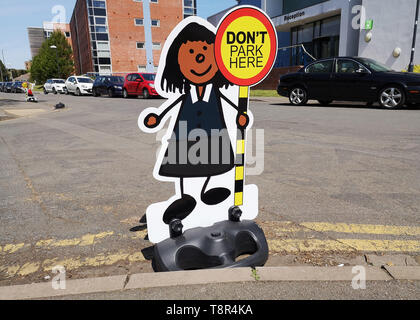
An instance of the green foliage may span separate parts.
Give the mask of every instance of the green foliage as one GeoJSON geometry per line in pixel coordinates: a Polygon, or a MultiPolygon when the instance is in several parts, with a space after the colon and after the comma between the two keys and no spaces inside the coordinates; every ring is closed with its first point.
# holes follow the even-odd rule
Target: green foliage
{"type": "Polygon", "coordinates": [[[73,55],[71,47],[62,31],[54,31],[49,39],[45,40],[41,47],[38,55],[33,58],[32,65],[30,70],[31,74],[31,81],[35,80],[39,83],[44,83],[47,79],[54,78],[60,78],[65,79],[73,73],[74,69],[73,55]],[[54,45],[58,48],[56,50],[49,47],[54,45]]]}
{"type": "Polygon", "coordinates": [[[8,81],[10,77],[10,75],[6,68],[1,60],[0,61],[0,70],[1,68],[0,77],[0,82],[1,80],[1,74],[3,77],[4,81],[8,81]]]}

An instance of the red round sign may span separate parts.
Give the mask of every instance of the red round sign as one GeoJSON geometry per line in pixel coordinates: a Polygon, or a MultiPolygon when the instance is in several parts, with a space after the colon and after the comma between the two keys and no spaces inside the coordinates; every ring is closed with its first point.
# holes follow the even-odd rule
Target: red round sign
{"type": "Polygon", "coordinates": [[[237,85],[244,86],[249,86],[257,84],[265,78],[270,71],[274,63],[277,52],[277,35],[274,27],[269,17],[262,11],[257,8],[245,6],[235,9],[226,15],[219,25],[216,36],[215,45],[215,52],[216,62],[220,71],[231,82],[237,85]]]}

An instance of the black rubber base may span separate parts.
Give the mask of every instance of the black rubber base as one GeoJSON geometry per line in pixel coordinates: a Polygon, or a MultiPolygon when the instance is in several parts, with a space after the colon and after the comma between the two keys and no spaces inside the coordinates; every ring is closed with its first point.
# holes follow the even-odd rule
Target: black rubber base
{"type": "MultiPolygon", "coordinates": [[[[170,233],[178,235],[162,241],[154,246],[152,265],[156,272],[219,268],[250,267],[263,266],[268,258],[268,245],[263,230],[254,222],[249,220],[239,221],[238,216],[238,207],[232,207],[229,213],[230,220],[216,223],[212,226],[203,228],[201,227],[190,229],[183,233],[170,233]]],[[[176,223],[178,221],[174,220],[170,224],[176,223]]]]}

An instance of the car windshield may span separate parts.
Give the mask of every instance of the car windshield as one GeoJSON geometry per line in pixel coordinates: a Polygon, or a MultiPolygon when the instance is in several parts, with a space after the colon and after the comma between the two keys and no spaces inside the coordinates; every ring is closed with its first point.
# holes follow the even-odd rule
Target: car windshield
{"type": "Polygon", "coordinates": [[[142,74],[143,78],[147,81],[154,81],[156,76],[155,74],[142,74]]]}
{"type": "Polygon", "coordinates": [[[64,80],[53,80],[54,83],[63,84],[65,83],[64,80]]]}
{"type": "Polygon", "coordinates": [[[110,81],[114,83],[118,83],[123,84],[124,82],[124,78],[122,77],[116,76],[112,76],[111,78],[110,76],[110,81]]]}
{"type": "Polygon", "coordinates": [[[387,72],[394,71],[388,67],[387,66],[372,59],[368,59],[364,58],[359,60],[364,63],[367,66],[374,71],[379,72],[387,72]]]}
{"type": "Polygon", "coordinates": [[[93,81],[89,78],[77,78],[78,82],[81,83],[93,83],[93,81]]]}

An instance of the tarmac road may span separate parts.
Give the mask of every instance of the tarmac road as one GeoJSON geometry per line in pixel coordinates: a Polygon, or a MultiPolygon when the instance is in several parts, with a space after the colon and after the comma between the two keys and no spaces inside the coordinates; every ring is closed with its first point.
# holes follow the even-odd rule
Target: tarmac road
{"type": "MultiPolygon", "coordinates": [[[[138,222],[149,204],[168,199],[173,193],[173,184],[158,182],[151,176],[159,144],[155,135],[142,133],[137,126],[138,115],[145,107],[158,106],[165,100],[80,97],[60,95],[38,95],[39,104],[24,103],[24,95],[0,93],[0,114],[20,116],[15,119],[0,122],[0,285],[17,284],[43,280],[55,265],[62,264],[67,268],[69,277],[76,278],[138,272],[151,272],[150,264],[138,250],[151,245],[144,238],[147,232],[138,222]],[[62,110],[52,110],[59,100],[67,106],[62,110]]],[[[270,241],[270,265],[291,265],[295,264],[326,265],[391,262],[395,265],[418,265],[420,258],[420,109],[385,110],[365,107],[360,104],[333,104],[325,107],[314,103],[304,107],[292,107],[282,98],[260,98],[252,100],[250,107],[255,117],[254,128],[264,129],[264,143],[257,144],[264,147],[264,171],[259,175],[246,176],[247,182],[258,184],[260,208],[258,220],[270,241]]]]}

